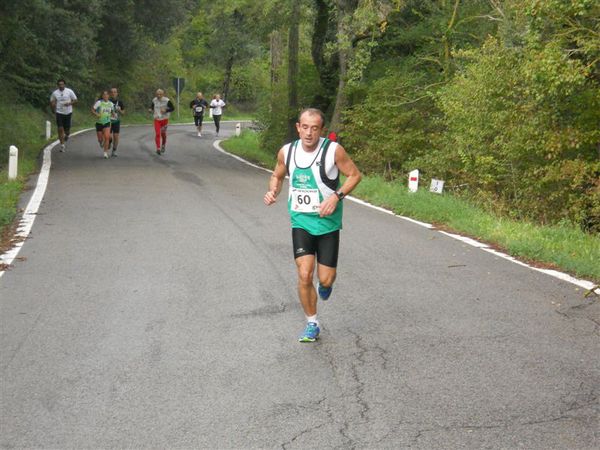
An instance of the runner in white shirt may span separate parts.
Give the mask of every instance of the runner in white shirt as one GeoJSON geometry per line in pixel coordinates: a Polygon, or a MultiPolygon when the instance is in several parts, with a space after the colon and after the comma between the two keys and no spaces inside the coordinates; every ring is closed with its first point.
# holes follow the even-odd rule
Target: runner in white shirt
{"type": "Polygon", "coordinates": [[[226,106],[225,102],[221,99],[220,94],[216,94],[210,104],[210,107],[212,111],[212,116],[215,124],[216,130],[216,135],[219,136],[220,126],[220,122],[222,113],[222,109],[226,106]]]}
{"type": "Polygon", "coordinates": [[[77,97],[74,92],[74,91],[66,87],[64,79],[58,79],[57,84],[58,88],[51,94],[50,99],[51,108],[55,112],[60,144],[60,150],[61,152],[65,151],[65,142],[68,141],[71,125],[71,118],[73,109],[73,105],[77,102],[77,97]]]}

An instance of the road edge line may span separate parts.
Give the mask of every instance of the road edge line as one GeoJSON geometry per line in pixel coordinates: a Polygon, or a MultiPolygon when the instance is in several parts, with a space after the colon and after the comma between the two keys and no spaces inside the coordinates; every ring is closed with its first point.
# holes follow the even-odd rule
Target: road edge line
{"type": "MultiPolygon", "coordinates": [[[[435,229],[433,225],[428,223],[419,221],[405,216],[399,215],[387,209],[377,206],[365,201],[352,196],[346,196],[345,198],[359,204],[413,223],[420,226],[445,235],[451,238],[462,242],[482,250],[509,261],[530,269],[570,283],[590,291],[596,286],[593,282],[586,280],[574,277],[566,273],[551,269],[544,269],[536,267],[521,261],[512,256],[496,250],[483,243],[471,238],[435,229]]],[[[252,167],[260,169],[269,173],[273,173],[273,171],[257,165],[246,160],[225,150],[219,145],[222,140],[216,140],[212,144],[218,151],[252,167]]],[[[596,288],[593,292],[600,296],[600,288],[596,288]]]]}
{"type": "MultiPolygon", "coordinates": [[[[19,240],[11,248],[4,253],[0,255],[0,263],[5,264],[4,269],[0,269],[0,278],[7,272],[18,255],[31,231],[48,184],[50,171],[52,160],[51,155],[52,149],[58,145],[60,141],[56,140],[46,145],[43,149],[43,160],[34,191],[22,215],[18,226],[13,238],[19,240]]],[[[74,136],[93,129],[88,128],[75,132],[69,136],[74,136]]]]}

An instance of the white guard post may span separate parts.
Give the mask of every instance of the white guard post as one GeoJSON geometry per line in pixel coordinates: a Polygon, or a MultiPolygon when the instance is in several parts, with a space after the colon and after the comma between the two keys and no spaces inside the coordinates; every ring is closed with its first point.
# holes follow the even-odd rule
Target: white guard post
{"type": "Polygon", "coordinates": [[[238,123],[236,125],[236,133],[235,131],[236,136],[240,136],[241,134],[241,125],[242,124],[238,123]]]}
{"type": "Polygon", "coordinates": [[[50,121],[46,121],[46,140],[49,140],[51,137],[51,123],[50,121]]]}
{"type": "Polygon", "coordinates": [[[444,182],[443,180],[432,179],[431,181],[430,192],[441,194],[443,190],[444,182]]]}
{"type": "Polygon", "coordinates": [[[416,169],[409,173],[409,180],[408,187],[410,192],[417,192],[418,188],[419,178],[419,171],[420,170],[416,169]]]}
{"type": "Polygon", "coordinates": [[[12,180],[17,178],[18,170],[18,150],[16,146],[12,145],[9,149],[9,161],[8,174],[8,178],[12,180]]]}

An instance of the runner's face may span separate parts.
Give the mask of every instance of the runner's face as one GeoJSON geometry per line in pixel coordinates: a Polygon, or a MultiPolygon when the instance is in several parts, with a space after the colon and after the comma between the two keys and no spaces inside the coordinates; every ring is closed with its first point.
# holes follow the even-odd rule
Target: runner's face
{"type": "Polygon", "coordinates": [[[111,89],[110,93],[113,98],[116,98],[118,96],[118,92],[117,89],[111,89]]]}
{"type": "Polygon", "coordinates": [[[109,95],[108,91],[104,91],[102,95],[102,97],[104,101],[108,101],[109,97],[109,95]]]}
{"type": "Polygon", "coordinates": [[[320,139],[323,126],[321,118],[318,114],[311,114],[305,113],[300,117],[300,122],[296,124],[297,130],[305,150],[311,150],[315,149],[320,139]]]}
{"type": "Polygon", "coordinates": [[[65,88],[65,83],[61,81],[61,82],[58,83],[58,87],[60,91],[63,91],[65,88]]]}

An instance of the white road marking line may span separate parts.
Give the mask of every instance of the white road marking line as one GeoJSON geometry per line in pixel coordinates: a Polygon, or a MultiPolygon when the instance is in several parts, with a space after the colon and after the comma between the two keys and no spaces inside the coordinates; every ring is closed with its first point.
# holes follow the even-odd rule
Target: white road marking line
{"type": "MultiPolygon", "coordinates": [[[[504,253],[495,250],[491,248],[486,244],[467,237],[435,229],[433,225],[400,215],[381,207],[373,205],[367,202],[351,196],[345,198],[362,205],[416,224],[431,230],[436,231],[449,237],[460,241],[522,266],[530,269],[576,285],[589,291],[597,285],[589,281],[576,278],[568,274],[559,271],[548,269],[543,269],[532,266],[504,253]]],[[[212,144],[217,150],[248,165],[262,170],[271,173],[272,171],[256,165],[236,155],[229,153],[220,147],[221,140],[217,140],[212,144]]],[[[600,287],[593,292],[600,295],[600,287]]]]}
{"type": "MultiPolygon", "coordinates": [[[[0,256],[0,263],[5,264],[7,268],[11,265],[18,255],[30,233],[46,190],[48,182],[51,164],[51,150],[60,143],[56,140],[45,147],[43,151],[43,163],[38,178],[35,189],[24,211],[15,235],[14,239],[19,240],[9,250],[0,256]]],[[[91,130],[91,128],[78,131],[69,136],[73,136],[91,130]]],[[[0,270],[0,279],[8,269],[0,270]]]]}

